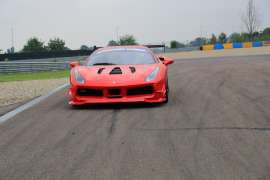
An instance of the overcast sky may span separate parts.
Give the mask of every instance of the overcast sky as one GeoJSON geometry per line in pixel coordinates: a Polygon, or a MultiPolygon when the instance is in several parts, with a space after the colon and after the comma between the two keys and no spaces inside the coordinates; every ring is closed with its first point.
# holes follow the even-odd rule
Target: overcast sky
{"type": "MultiPolygon", "coordinates": [[[[230,33],[234,31],[243,31],[244,27],[241,21],[241,16],[246,6],[248,0],[0,0],[0,49],[5,50],[11,46],[11,28],[14,27],[15,46],[16,50],[20,50],[25,42],[31,37],[35,36],[46,42],[51,38],[58,37],[63,38],[66,42],[67,46],[74,49],[78,49],[82,44],[104,46],[108,41],[117,37],[117,31],[120,35],[129,34],[133,34],[140,43],[153,43],[168,42],[171,40],[177,40],[183,42],[191,40],[200,35],[209,36],[213,33],[218,33],[223,32],[230,33]]],[[[255,0],[260,15],[262,28],[270,26],[270,0],[255,0]]]]}

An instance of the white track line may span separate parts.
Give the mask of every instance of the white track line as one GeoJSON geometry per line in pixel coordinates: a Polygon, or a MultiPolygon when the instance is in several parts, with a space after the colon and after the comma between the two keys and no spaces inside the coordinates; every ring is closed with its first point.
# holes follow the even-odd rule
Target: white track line
{"type": "Polygon", "coordinates": [[[69,84],[65,84],[53,90],[47,94],[39,97],[19,107],[7,113],[0,117],[0,124],[3,123],[12,118],[18,114],[36,105],[50,96],[59,91],[69,86],[69,84]]]}

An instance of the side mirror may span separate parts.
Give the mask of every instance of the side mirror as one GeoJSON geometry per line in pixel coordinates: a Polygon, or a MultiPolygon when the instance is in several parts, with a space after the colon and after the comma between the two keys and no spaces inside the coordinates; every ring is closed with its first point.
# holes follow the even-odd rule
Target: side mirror
{"type": "Polygon", "coordinates": [[[164,62],[164,65],[169,65],[174,63],[174,61],[172,60],[164,60],[163,64],[164,62]]]}
{"type": "Polygon", "coordinates": [[[70,62],[70,63],[69,66],[70,64],[70,69],[74,68],[75,67],[80,65],[79,61],[72,61],[74,62],[70,62]]]}
{"type": "Polygon", "coordinates": [[[160,61],[163,61],[161,62],[165,65],[169,65],[174,63],[175,62],[171,59],[166,57],[160,56],[158,57],[160,61]]]}
{"type": "Polygon", "coordinates": [[[163,62],[165,59],[165,57],[161,56],[157,57],[159,58],[159,60],[163,62]]]}

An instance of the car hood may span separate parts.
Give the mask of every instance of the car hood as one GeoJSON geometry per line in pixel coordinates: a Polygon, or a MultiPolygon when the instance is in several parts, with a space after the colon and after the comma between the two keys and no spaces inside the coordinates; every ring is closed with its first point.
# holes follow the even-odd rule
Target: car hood
{"type": "Polygon", "coordinates": [[[144,84],[145,82],[145,78],[159,65],[157,64],[152,64],[150,65],[124,65],[102,66],[83,66],[77,67],[80,74],[84,77],[85,81],[85,85],[96,86],[124,86],[138,84],[144,84]]]}

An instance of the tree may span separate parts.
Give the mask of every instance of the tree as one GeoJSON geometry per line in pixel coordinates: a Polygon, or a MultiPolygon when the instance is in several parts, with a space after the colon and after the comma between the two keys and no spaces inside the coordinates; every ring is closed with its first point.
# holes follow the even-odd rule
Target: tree
{"type": "Polygon", "coordinates": [[[237,42],[235,43],[242,42],[243,42],[243,39],[240,33],[234,33],[230,35],[229,40],[232,42],[237,42]]]}
{"type": "Polygon", "coordinates": [[[137,45],[136,39],[135,39],[133,35],[127,35],[120,37],[119,44],[122,45],[137,45]]]}
{"type": "Polygon", "coordinates": [[[63,51],[67,49],[65,46],[65,41],[59,38],[53,38],[55,39],[50,39],[48,43],[48,47],[47,47],[49,51],[63,51]]]}
{"type": "Polygon", "coordinates": [[[190,45],[193,46],[201,46],[207,44],[207,39],[203,37],[199,37],[194,40],[190,42],[190,45]]]}
{"type": "Polygon", "coordinates": [[[117,42],[118,41],[112,40],[108,42],[108,46],[118,46],[120,44],[117,42]]]}
{"type": "Polygon", "coordinates": [[[185,45],[177,41],[174,40],[170,42],[170,47],[173,48],[181,48],[185,47],[185,45]]]}
{"type": "Polygon", "coordinates": [[[179,42],[175,41],[171,41],[170,44],[170,48],[177,48],[177,43],[179,42]]]}
{"type": "Polygon", "coordinates": [[[80,48],[80,50],[90,50],[90,48],[88,46],[84,45],[83,44],[80,48]]]}
{"type": "Polygon", "coordinates": [[[215,44],[217,42],[217,38],[216,38],[215,34],[212,34],[212,36],[210,40],[210,44],[215,44]]]}
{"type": "Polygon", "coordinates": [[[227,35],[226,34],[222,32],[219,36],[218,39],[220,43],[226,43],[227,41],[227,35]]]}
{"type": "Polygon", "coordinates": [[[241,32],[242,42],[247,42],[251,40],[250,38],[250,34],[246,33],[242,33],[241,32]]]}
{"type": "Polygon", "coordinates": [[[266,28],[265,28],[263,32],[263,35],[270,35],[270,27],[266,28]]]}
{"type": "Polygon", "coordinates": [[[44,42],[43,42],[36,37],[31,37],[33,38],[30,38],[24,46],[22,50],[22,52],[39,52],[46,51],[46,49],[44,45],[44,42]]]}
{"type": "Polygon", "coordinates": [[[1,54],[3,50],[1,48],[0,50],[0,54],[1,54]]]}
{"type": "Polygon", "coordinates": [[[246,28],[247,32],[249,35],[250,40],[253,40],[253,36],[254,32],[258,31],[259,25],[259,19],[258,15],[254,1],[255,0],[249,0],[248,3],[246,11],[243,15],[242,20],[246,28]]]}

